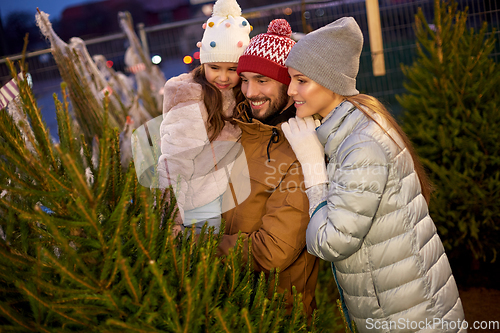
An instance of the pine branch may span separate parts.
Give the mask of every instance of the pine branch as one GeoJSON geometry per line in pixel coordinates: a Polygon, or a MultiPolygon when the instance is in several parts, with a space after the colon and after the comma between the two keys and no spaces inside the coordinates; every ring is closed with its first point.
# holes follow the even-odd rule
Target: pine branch
{"type": "MultiPolygon", "coordinates": [[[[75,283],[80,285],[93,291],[96,292],[98,291],[98,287],[94,286],[80,278],[75,272],[70,271],[67,267],[60,263],[58,259],[54,257],[51,253],[44,249],[43,254],[52,264],[55,269],[65,278],[67,278],[75,283]]],[[[79,264],[80,270],[85,265],[79,260],[75,260],[79,264]]],[[[90,275],[87,271],[87,276],[90,275]]]]}
{"type": "Polygon", "coordinates": [[[138,234],[137,230],[138,224],[137,226],[137,221],[140,220],[140,216],[136,218],[132,219],[131,224],[131,229],[134,237],[136,241],[139,246],[139,248],[149,261],[151,261],[153,260],[149,252],[144,245],[141,240],[138,234]]]}
{"type": "Polygon", "coordinates": [[[145,333],[161,333],[162,331],[157,330],[151,327],[145,328],[141,325],[128,324],[124,322],[113,319],[108,319],[106,323],[107,325],[112,326],[116,326],[120,328],[121,329],[114,330],[109,332],[115,332],[122,333],[124,328],[128,331],[132,332],[145,333]]]}
{"type": "Polygon", "coordinates": [[[171,290],[159,270],[155,262],[153,261],[148,265],[149,270],[153,273],[156,278],[156,282],[160,289],[162,295],[166,301],[166,306],[168,310],[170,320],[175,330],[179,332],[181,328],[175,301],[174,299],[175,291],[171,290]]]}
{"type": "Polygon", "coordinates": [[[18,288],[22,290],[29,298],[34,300],[37,304],[39,304],[43,306],[47,309],[72,322],[86,327],[90,326],[86,323],[82,322],[77,319],[66,314],[65,313],[53,308],[49,304],[45,302],[40,298],[33,292],[23,283],[20,282],[16,284],[18,288]]]}
{"type": "Polygon", "coordinates": [[[22,327],[30,331],[35,332],[37,331],[34,326],[30,325],[26,322],[26,318],[25,318],[14,312],[11,306],[5,303],[0,301],[0,313],[3,313],[2,314],[13,322],[22,327]]]}
{"type": "Polygon", "coordinates": [[[231,332],[226,325],[225,321],[222,315],[220,310],[216,308],[214,311],[216,317],[221,327],[223,332],[230,333],[232,333],[231,332]]]}
{"type": "MultiPolygon", "coordinates": [[[[23,108],[29,118],[38,148],[42,151],[38,155],[42,163],[47,166],[51,166],[52,168],[56,169],[55,157],[52,148],[52,144],[50,140],[50,137],[47,126],[43,120],[32,91],[28,84],[25,75],[23,80],[20,80],[16,74],[14,64],[10,61],[8,61],[8,65],[19,89],[19,96],[20,96],[24,106],[23,108]]],[[[25,68],[21,68],[22,72],[27,72],[25,68]]]]}

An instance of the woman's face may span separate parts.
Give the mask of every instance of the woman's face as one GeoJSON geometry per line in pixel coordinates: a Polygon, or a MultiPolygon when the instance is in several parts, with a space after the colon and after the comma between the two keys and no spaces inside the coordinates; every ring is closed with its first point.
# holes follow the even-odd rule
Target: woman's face
{"type": "Polygon", "coordinates": [[[293,68],[288,68],[288,71],[291,77],[291,82],[288,88],[288,95],[292,97],[295,103],[296,111],[297,109],[296,115],[302,118],[308,116],[319,114],[323,117],[327,115],[338,105],[342,102],[343,97],[335,93],[312,80],[293,68]]]}
{"type": "Polygon", "coordinates": [[[214,85],[220,90],[231,89],[238,84],[240,79],[237,73],[237,67],[238,63],[220,62],[215,62],[213,63],[207,63],[203,64],[204,68],[205,74],[207,81],[214,85]]]}

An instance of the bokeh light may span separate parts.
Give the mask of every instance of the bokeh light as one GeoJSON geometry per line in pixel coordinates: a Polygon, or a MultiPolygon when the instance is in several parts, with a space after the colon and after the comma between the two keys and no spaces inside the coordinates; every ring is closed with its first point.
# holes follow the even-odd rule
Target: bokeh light
{"type": "Polygon", "coordinates": [[[205,4],[204,6],[203,4],[201,11],[202,9],[203,14],[207,16],[211,16],[213,9],[213,4],[205,4]]]}
{"type": "Polygon", "coordinates": [[[153,64],[158,65],[162,60],[161,56],[157,55],[154,55],[151,60],[153,64]]]}

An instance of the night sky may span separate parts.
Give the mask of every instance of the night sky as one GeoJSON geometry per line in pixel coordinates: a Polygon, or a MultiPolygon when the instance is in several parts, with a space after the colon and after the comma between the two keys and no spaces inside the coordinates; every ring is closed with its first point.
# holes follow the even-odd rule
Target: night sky
{"type": "Polygon", "coordinates": [[[4,23],[6,19],[9,14],[15,11],[25,11],[33,14],[33,18],[35,15],[37,6],[41,10],[49,14],[51,19],[59,18],[65,8],[74,6],[74,5],[91,2],[95,2],[100,0],[0,0],[0,11],[2,19],[4,23]]]}

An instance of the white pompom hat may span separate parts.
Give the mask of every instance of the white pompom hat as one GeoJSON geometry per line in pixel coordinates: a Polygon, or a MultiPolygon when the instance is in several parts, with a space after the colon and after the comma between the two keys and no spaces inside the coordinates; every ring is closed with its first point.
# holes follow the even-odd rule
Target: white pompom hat
{"type": "Polygon", "coordinates": [[[241,9],[236,0],[219,0],[214,4],[212,16],[203,26],[205,30],[202,41],[197,44],[200,49],[200,64],[216,62],[232,62],[237,63],[250,41],[249,35],[252,28],[246,19],[241,16],[241,9]]]}

